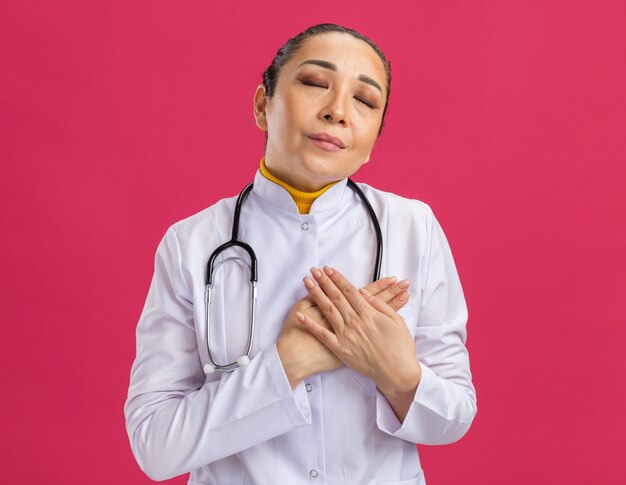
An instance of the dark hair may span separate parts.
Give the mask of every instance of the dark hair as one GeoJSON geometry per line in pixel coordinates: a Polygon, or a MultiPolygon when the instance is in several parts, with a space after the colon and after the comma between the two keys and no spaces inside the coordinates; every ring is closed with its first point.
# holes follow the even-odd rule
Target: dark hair
{"type": "Polygon", "coordinates": [[[354,30],[335,24],[327,23],[312,26],[288,40],[277,52],[271,64],[263,73],[263,82],[267,96],[272,97],[274,93],[281,68],[287,63],[300,48],[303,42],[310,38],[320,34],[336,32],[348,34],[356,38],[365,42],[372,47],[382,61],[385,69],[387,80],[387,93],[379,134],[382,130],[389,100],[391,79],[391,68],[390,63],[384,54],[374,42],[362,34],[354,30]]]}

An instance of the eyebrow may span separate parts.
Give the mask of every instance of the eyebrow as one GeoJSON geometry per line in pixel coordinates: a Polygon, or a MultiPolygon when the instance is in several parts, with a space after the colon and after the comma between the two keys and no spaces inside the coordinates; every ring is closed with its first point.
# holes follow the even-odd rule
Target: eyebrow
{"type": "MultiPolygon", "coordinates": [[[[306,64],[310,64],[319,66],[323,68],[328,69],[332,71],[337,71],[337,66],[330,62],[322,60],[315,59],[311,59],[303,62],[299,65],[299,67],[306,64]]],[[[375,80],[368,76],[363,74],[358,75],[358,80],[368,84],[379,90],[382,95],[382,89],[378,83],[375,80]]]]}

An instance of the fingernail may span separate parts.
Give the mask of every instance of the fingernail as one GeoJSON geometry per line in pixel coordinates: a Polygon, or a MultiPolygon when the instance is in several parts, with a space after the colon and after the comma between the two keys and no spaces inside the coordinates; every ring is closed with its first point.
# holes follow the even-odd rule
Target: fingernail
{"type": "Polygon", "coordinates": [[[390,285],[394,283],[397,279],[398,278],[394,276],[392,277],[388,277],[384,279],[385,283],[388,285],[390,285]]]}
{"type": "Polygon", "coordinates": [[[316,278],[320,278],[322,275],[321,271],[318,269],[314,267],[312,267],[310,271],[316,278]]]}
{"type": "Polygon", "coordinates": [[[331,267],[327,266],[326,266],[323,268],[325,272],[328,276],[331,276],[333,273],[333,269],[331,267]]]}
{"type": "Polygon", "coordinates": [[[310,289],[314,287],[315,285],[314,281],[308,277],[305,277],[304,279],[304,283],[306,287],[310,289]]]}
{"type": "Polygon", "coordinates": [[[399,301],[404,302],[408,300],[409,296],[410,296],[408,292],[404,294],[401,294],[398,298],[399,301]]]}
{"type": "Polygon", "coordinates": [[[402,289],[404,289],[408,288],[410,284],[409,280],[405,279],[406,280],[403,280],[398,283],[398,287],[402,289]]]}
{"type": "Polygon", "coordinates": [[[299,321],[303,321],[305,320],[305,316],[301,313],[298,311],[297,313],[296,311],[296,316],[299,321]]]}
{"type": "Polygon", "coordinates": [[[366,289],[362,288],[361,290],[360,288],[360,292],[365,295],[367,296],[371,296],[370,291],[369,293],[366,289]]]}

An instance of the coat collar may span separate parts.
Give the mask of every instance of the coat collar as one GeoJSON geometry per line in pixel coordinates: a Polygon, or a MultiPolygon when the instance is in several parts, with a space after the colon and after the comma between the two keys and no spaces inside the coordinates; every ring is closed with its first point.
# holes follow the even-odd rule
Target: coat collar
{"type": "MultiPolygon", "coordinates": [[[[271,181],[261,174],[260,170],[257,170],[254,180],[254,186],[252,192],[258,197],[272,205],[287,211],[299,214],[298,208],[292,197],[286,189],[271,181]]],[[[309,215],[336,210],[341,206],[341,202],[346,191],[347,187],[347,178],[344,178],[331,187],[316,199],[311,207],[309,215]]]]}

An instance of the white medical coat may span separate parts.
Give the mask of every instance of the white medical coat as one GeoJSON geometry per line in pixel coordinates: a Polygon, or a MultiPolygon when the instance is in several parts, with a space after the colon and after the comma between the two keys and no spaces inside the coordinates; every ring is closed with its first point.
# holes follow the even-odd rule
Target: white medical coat
{"type": "MultiPolygon", "coordinates": [[[[410,301],[399,312],[413,335],[423,374],[405,421],[401,424],[383,395],[371,380],[346,367],[307,377],[292,391],[275,346],[289,308],[307,293],[302,281],[311,267],[329,265],[336,268],[359,288],[371,283],[377,241],[365,207],[343,179],[315,200],[309,215],[301,215],[288,192],[257,172],[253,190],[242,207],[239,238],[251,244],[258,258],[258,299],[255,334],[250,364],[231,373],[204,374],[202,368],[207,361],[204,294],[206,263],[215,248],[230,239],[236,197],[225,199],[169,228],[156,252],[154,276],[137,329],[137,355],[133,365],[125,411],[127,431],[137,463],[152,478],[159,481],[191,471],[189,484],[371,484],[425,484],[425,480],[415,444],[445,444],[460,439],[467,431],[477,411],[466,346],[467,307],[447,240],[429,206],[360,184],[379,218],[385,244],[381,275],[411,280],[410,301]]],[[[216,273],[211,325],[212,353],[220,365],[235,360],[245,353],[249,320],[249,275],[239,261],[225,263],[216,273]]]]}

